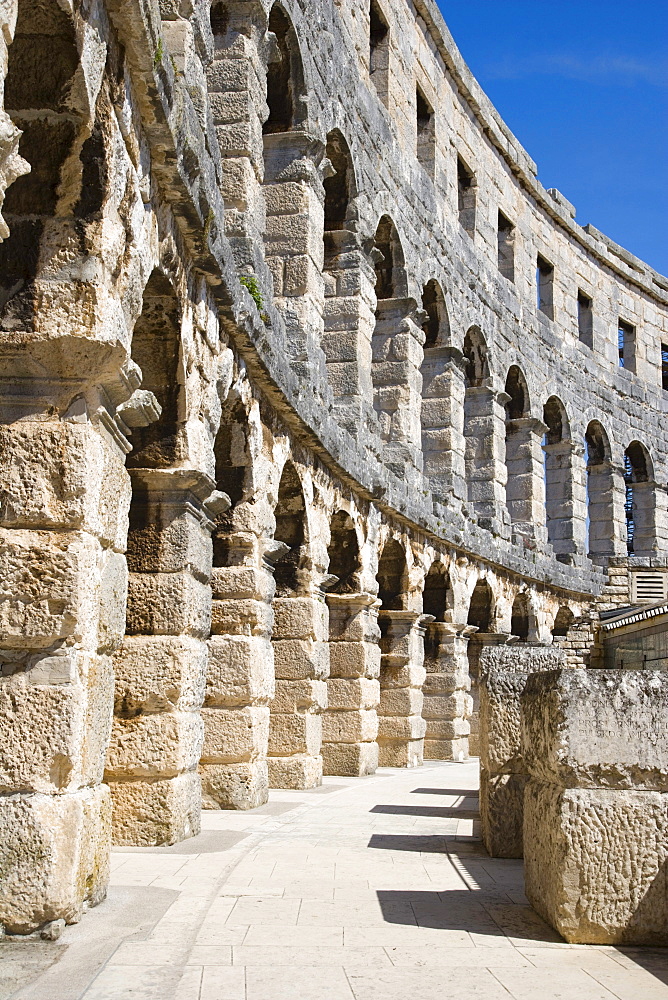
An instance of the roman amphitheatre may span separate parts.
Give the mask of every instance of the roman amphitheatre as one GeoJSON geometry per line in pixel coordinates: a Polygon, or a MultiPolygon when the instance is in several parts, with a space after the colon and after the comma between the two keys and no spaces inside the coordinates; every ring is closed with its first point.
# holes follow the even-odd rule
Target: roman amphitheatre
{"type": "Polygon", "coordinates": [[[668,992],[668,279],[588,224],[559,190],[542,187],[537,168],[475,81],[433,0],[7,0],[0,6],[2,87],[0,121],[0,582],[0,999],[10,1000],[402,1000],[409,991],[470,999],[662,1000],[668,992]]]}

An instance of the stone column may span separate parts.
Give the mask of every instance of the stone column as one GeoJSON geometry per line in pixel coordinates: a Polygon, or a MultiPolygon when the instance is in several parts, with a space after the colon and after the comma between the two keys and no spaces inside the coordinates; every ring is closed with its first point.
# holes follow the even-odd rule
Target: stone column
{"type": "Polygon", "coordinates": [[[270,706],[270,720],[268,758],[270,787],[301,789],[316,787],[321,784],[323,771],[322,744],[322,713],[327,707],[327,678],[329,673],[328,614],[323,594],[315,596],[274,598],[274,625],[272,639],[274,653],[276,684],[275,697],[270,706]]]}
{"type": "Polygon", "coordinates": [[[473,626],[434,622],[427,627],[425,641],[425,670],[423,717],[426,723],[424,750],[425,759],[464,761],[469,755],[470,717],[474,706],[469,692],[471,687],[467,649],[470,635],[476,631],[473,626]]]}
{"type": "Polygon", "coordinates": [[[534,674],[528,680],[521,701],[522,746],[529,774],[524,805],[525,891],[533,907],[570,943],[668,946],[668,675],[665,671],[576,669],[534,674]]]}
{"type": "Polygon", "coordinates": [[[317,385],[313,370],[316,366],[323,383],[326,379],[325,360],[321,345],[323,332],[324,286],[323,270],[324,190],[318,166],[323,159],[325,147],[321,140],[306,132],[294,130],[264,135],[264,193],[266,208],[265,256],[273,277],[274,303],[280,312],[285,324],[289,361],[296,372],[317,385]]]}
{"type": "Polygon", "coordinates": [[[506,643],[508,639],[508,634],[502,633],[484,633],[476,631],[470,635],[467,652],[471,685],[471,693],[472,705],[470,717],[469,751],[472,756],[478,756],[480,752],[479,735],[479,712],[480,702],[479,679],[479,663],[482,650],[487,646],[501,645],[506,643]]]}
{"type": "Polygon", "coordinates": [[[418,324],[415,300],[408,298],[378,299],[376,310],[376,323],[372,339],[372,374],[374,390],[374,407],[378,416],[384,461],[395,474],[405,478],[407,464],[415,469],[421,467],[421,426],[420,421],[422,382],[420,368],[423,358],[424,333],[418,324]]]}
{"type": "Polygon", "coordinates": [[[381,659],[379,723],[379,765],[391,767],[419,767],[423,762],[426,725],[422,717],[423,699],[423,686],[426,674],[424,666],[424,636],[426,627],[434,618],[414,611],[394,611],[384,610],[379,613],[381,632],[381,659]]]}
{"type": "Polygon", "coordinates": [[[547,429],[544,423],[531,416],[506,420],[506,462],[507,472],[506,503],[514,533],[543,547],[547,540],[545,500],[545,475],[542,442],[547,429]]]}
{"type": "MultiPolygon", "coordinates": [[[[635,531],[634,536],[634,555],[644,557],[651,557],[658,554],[659,540],[657,529],[657,508],[656,499],[662,492],[654,481],[633,482],[634,518],[635,531]]],[[[663,535],[663,546],[667,543],[663,535]]]]}
{"type": "Polygon", "coordinates": [[[262,237],[265,226],[265,215],[262,182],[264,172],[262,126],[266,112],[266,62],[260,52],[266,30],[266,17],[260,4],[227,0],[228,21],[225,25],[212,24],[214,35],[214,58],[207,70],[207,87],[211,111],[222,160],[221,191],[225,205],[225,227],[237,268],[260,274],[263,268],[262,237]]]}
{"type": "Polygon", "coordinates": [[[491,647],[482,650],[480,658],[480,804],[482,837],[486,850],[492,857],[519,858],[523,857],[523,798],[527,777],[521,739],[520,714],[520,697],[532,672],[560,669],[566,661],[564,650],[551,646],[531,646],[525,643],[491,647]]]}
{"type": "Polygon", "coordinates": [[[380,603],[374,596],[367,594],[329,594],[326,599],[329,610],[330,674],[327,683],[327,710],[323,717],[323,745],[324,774],[359,776],[374,773],[378,765],[378,718],[377,711],[380,699],[380,670],[381,656],[379,644],[378,609],[380,603]]]}
{"type": "Polygon", "coordinates": [[[450,493],[464,502],[467,498],[464,427],[465,373],[466,365],[462,352],[453,347],[426,348],[421,370],[423,379],[421,419],[422,425],[422,444],[425,473],[432,489],[440,499],[445,500],[450,493]]]}
{"type": "Polygon", "coordinates": [[[206,639],[210,633],[211,593],[210,589],[212,520],[203,502],[212,494],[214,484],[206,475],[190,469],[131,469],[132,495],[128,541],[129,584],[125,639],[114,658],[115,678],[115,715],[104,775],[112,790],[114,842],[121,845],[150,845],[171,844],[197,834],[200,828],[201,784],[197,768],[203,741],[202,705],[207,665],[206,639]]]}
{"type": "Polygon", "coordinates": [[[545,502],[549,542],[558,560],[567,563],[572,563],[575,556],[582,553],[584,549],[584,521],[581,526],[576,516],[576,492],[574,478],[574,459],[576,451],[572,441],[564,440],[543,446],[546,470],[546,493],[545,502]]]}
{"type": "Polygon", "coordinates": [[[361,424],[365,422],[372,408],[373,389],[371,375],[371,339],[375,323],[374,312],[375,302],[374,285],[376,277],[374,267],[360,245],[358,235],[347,230],[325,232],[325,271],[324,332],[322,344],[326,360],[328,381],[334,397],[334,412],[339,423],[353,433],[357,433],[361,424]]]}
{"type": "Polygon", "coordinates": [[[224,545],[224,554],[218,558],[228,564],[214,567],[212,574],[213,601],[212,614],[212,634],[208,644],[209,661],[203,713],[204,725],[204,743],[200,765],[204,809],[250,809],[264,804],[268,797],[267,755],[269,732],[269,703],[275,694],[273,645],[271,639],[273,620],[272,602],[275,587],[272,569],[268,563],[277,544],[283,553],[284,546],[265,539],[249,528],[248,518],[236,511],[239,528],[216,538],[216,547],[224,545]]]}
{"type": "MultiPolygon", "coordinates": [[[[52,341],[19,333],[0,348],[0,580],[0,873],[0,922],[8,933],[28,933],[55,919],[77,922],[85,906],[100,903],[107,891],[112,797],[102,779],[113,709],[113,673],[111,655],[123,638],[127,577],[124,553],[130,486],[123,460],[131,445],[101,401],[95,381],[111,364],[108,346],[72,337],[62,327],[52,341]]],[[[133,391],[120,371],[116,383],[106,387],[126,397],[133,391]]],[[[65,303],[58,323],[65,324],[65,303]]]]}
{"type": "Polygon", "coordinates": [[[468,499],[480,526],[504,537],[509,537],[505,499],[507,472],[505,462],[505,403],[509,398],[505,392],[497,392],[487,385],[466,388],[464,421],[466,478],[468,485],[468,499]]]}

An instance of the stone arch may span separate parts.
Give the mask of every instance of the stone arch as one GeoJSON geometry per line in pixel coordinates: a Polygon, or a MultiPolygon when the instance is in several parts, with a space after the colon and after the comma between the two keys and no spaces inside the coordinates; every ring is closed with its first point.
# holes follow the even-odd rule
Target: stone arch
{"type": "Polygon", "coordinates": [[[467,650],[467,656],[471,688],[470,734],[469,739],[470,751],[473,756],[479,753],[479,708],[480,704],[479,683],[479,664],[481,651],[487,645],[495,641],[493,627],[495,602],[492,589],[488,581],[483,578],[477,581],[471,595],[467,619],[467,624],[477,630],[469,639],[467,650]]]}
{"type": "Polygon", "coordinates": [[[585,447],[587,478],[587,547],[590,558],[596,562],[604,561],[615,553],[614,532],[614,485],[609,438],[601,423],[596,420],[589,422],[585,435],[585,447]]]}
{"type": "Polygon", "coordinates": [[[435,621],[439,623],[445,622],[450,600],[450,587],[447,566],[438,559],[431,566],[426,576],[423,591],[423,613],[434,617],[435,621]]]}
{"type": "Polygon", "coordinates": [[[447,307],[442,289],[435,279],[430,279],[424,287],[422,295],[422,305],[427,317],[423,319],[422,329],[425,339],[423,358],[420,370],[422,388],[421,393],[421,438],[424,472],[435,495],[444,500],[449,491],[463,499],[464,479],[463,411],[464,395],[463,371],[461,351],[451,345],[451,333],[447,307]]]}
{"type": "Polygon", "coordinates": [[[405,269],[405,259],[401,240],[395,225],[389,215],[383,215],[378,224],[374,239],[374,247],[377,251],[375,263],[376,285],[376,297],[378,301],[400,298],[407,296],[407,281],[405,269]]]}
{"type": "Polygon", "coordinates": [[[494,600],[492,589],[486,579],[479,579],[476,583],[470,599],[467,621],[468,625],[473,626],[483,633],[490,633],[493,621],[494,600]]]}
{"type": "Polygon", "coordinates": [[[343,230],[348,230],[355,213],[351,204],[357,192],[354,166],[347,141],[340,129],[336,128],[329,132],[326,139],[325,156],[331,166],[332,172],[324,179],[323,184],[325,196],[324,205],[325,260],[332,254],[328,252],[327,242],[333,233],[343,230]]]}
{"type": "Polygon", "coordinates": [[[528,641],[530,630],[530,609],[528,596],[525,592],[521,592],[516,595],[512,606],[510,630],[511,634],[523,642],[528,641]]]}
{"type": "MultiPolygon", "coordinates": [[[[141,371],[141,391],[135,396],[143,408],[153,405],[149,397],[153,397],[159,411],[157,419],[144,421],[139,414],[135,419],[132,436],[133,449],[127,460],[128,468],[167,468],[185,456],[185,444],[182,431],[185,418],[184,380],[181,344],[181,310],[171,282],[162,272],[156,269],[152,273],[145,287],[141,313],[134,327],[131,345],[131,357],[141,371]]],[[[130,412],[126,403],[124,418],[127,422],[130,412]]]]}
{"type": "Polygon", "coordinates": [[[624,455],[625,505],[627,533],[627,551],[629,555],[650,556],[654,554],[657,548],[656,531],[656,487],[652,460],[646,447],[637,440],[630,443],[624,455]]]}
{"type": "Polygon", "coordinates": [[[213,539],[213,568],[231,566],[231,546],[236,552],[240,538],[230,535],[234,532],[235,512],[237,507],[246,497],[251,490],[252,460],[250,452],[250,431],[246,406],[236,393],[230,393],[223,405],[219,427],[214,443],[216,489],[229,497],[231,507],[217,518],[213,539]]]}
{"type": "Polygon", "coordinates": [[[268,30],[276,39],[275,49],[267,71],[267,104],[270,112],[263,125],[263,135],[287,132],[302,126],[307,116],[303,64],[298,39],[291,21],[282,5],[275,2],[269,14],[268,30]]]}
{"type": "Polygon", "coordinates": [[[465,335],[463,346],[463,353],[466,364],[466,382],[467,388],[478,388],[490,377],[489,354],[486,340],[478,326],[472,326],[465,335]]]}
{"type": "Polygon", "coordinates": [[[526,537],[535,536],[539,515],[544,522],[545,516],[544,501],[537,510],[538,491],[540,487],[542,502],[544,491],[544,479],[542,456],[543,425],[530,417],[530,399],[526,378],[518,365],[512,365],[508,371],[505,384],[506,401],[505,406],[505,462],[507,475],[506,504],[514,531],[526,537]]]}
{"type": "Polygon", "coordinates": [[[308,536],[306,505],[301,480],[295,466],[291,461],[287,461],[283,469],[279,485],[277,502],[275,510],[276,527],[274,537],[286,547],[284,554],[277,559],[273,568],[276,582],[276,597],[293,597],[310,589],[304,573],[304,565],[308,536]]]}
{"type": "Polygon", "coordinates": [[[574,615],[570,608],[566,605],[562,605],[559,609],[555,617],[552,632],[552,636],[557,639],[566,638],[574,621],[574,615]]]}
{"type": "Polygon", "coordinates": [[[498,435],[502,412],[491,384],[489,351],[486,340],[479,327],[473,325],[466,333],[463,344],[463,361],[465,366],[463,419],[465,496],[480,527],[501,531],[503,495],[502,466],[501,460],[495,457],[499,452],[498,435]]]}
{"type": "Polygon", "coordinates": [[[360,554],[357,533],[353,519],[347,511],[339,510],[332,516],[330,528],[331,534],[328,548],[329,564],[329,573],[338,579],[327,588],[328,593],[337,594],[355,593],[359,590],[360,554]]]}
{"type": "Polygon", "coordinates": [[[19,144],[19,154],[30,166],[30,172],[17,178],[6,192],[4,212],[11,233],[0,246],[0,324],[6,329],[25,329],[32,321],[39,297],[34,283],[39,275],[41,245],[55,226],[53,222],[64,202],[72,200],[71,184],[64,185],[64,168],[75,152],[82,120],[69,101],[80,61],[73,19],[56,0],[46,0],[38,4],[30,0],[20,0],[14,39],[9,49],[5,93],[5,109],[14,123],[22,132],[19,144]]]}
{"type": "Polygon", "coordinates": [[[564,405],[558,397],[553,395],[549,397],[543,408],[543,422],[546,428],[543,444],[546,520],[548,541],[559,561],[570,562],[577,548],[574,535],[573,486],[573,471],[572,467],[573,445],[568,417],[564,405]]]}
{"type": "Polygon", "coordinates": [[[425,335],[424,351],[434,348],[439,348],[447,346],[450,340],[450,322],[444,294],[440,284],[434,279],[430,279],[424,287],[422,295],[422,308],[427,314],[422,324],[422,329],[425,335]]]}
{"type": "Polygon", "coordinates": [[[393,538],[389,538],[384,545],[378,566],[377,577],[379,589],[378,595],[381,602],[381,611],[396,611],[405,610],[407,605],[408,569],[405,549],[400,542],[393,538]]]}

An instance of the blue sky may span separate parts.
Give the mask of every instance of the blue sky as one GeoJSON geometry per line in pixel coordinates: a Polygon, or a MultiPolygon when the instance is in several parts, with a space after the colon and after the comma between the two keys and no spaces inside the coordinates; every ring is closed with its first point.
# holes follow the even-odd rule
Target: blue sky
{"type": "Polygon", "coordinates": [[[438,0],[442,13],[468,65],[513,132],[538,164],[540,181],[547,187],[557,187],[578,209],[577,221],[584,226],[588,221],[664,274],[668,274],[668,0],[617,2],[613,0],[557,0],[549,3],[535,0],[438,0]]]}

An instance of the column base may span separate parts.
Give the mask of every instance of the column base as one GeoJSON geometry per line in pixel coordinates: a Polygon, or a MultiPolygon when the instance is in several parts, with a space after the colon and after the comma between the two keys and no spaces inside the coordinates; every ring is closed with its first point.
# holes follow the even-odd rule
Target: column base
{"type": "Polygon", "coordinates": [[[390,742],[379,742],[379,766],[384,767],[412,768],[422,766],[424,758],[424,738],[415,740],[390,742]]]}
{"type": "Polygon", "coordinates": [[[109,854],[111,839],[111,800],[108,786],[102,785],[62,795],[18,794],[0,798],[0,924],[9,934],[28,934],[54,920],[64,919],[68,924],[79,922],[85,905],[93,906],[105,899],[109,876],[109,854]]]}
{"type": "Polygon", "coordinates": [[[481,767],[480,774],[480,798],[481,830],[483,842],[489,855],[496,858],[521,859],[523,855],[523,832],[524,790],[527,778],[525,774],[491,774],[481,767]]]}
{"type": "Polygon", "coordinates": [[[469,759],[469,737],[459,737],[461,738],[441,740],[426,738],[424,744],[424,758],[430,760],[442,760],[453,761],[461,763],[469,759]]]}
{"type": "Polygon", "coordinates": [[[270,788],[302,790],[318,787],[322,784],[323,768],[323,756],[313,757],[305,754],[286,757],[269,757],[267,761],[270,788]]]}
{"type": "Polygon", "coordinates": [[[245,762],[229,764],[200,764],[199,772],[202,780],[202,808],[209,810],[249,810],[265,804],[268,800],[268,792],[269,786],[267,761],[263,760],[255,762],[245,762]]]}
{"type": "Polygon", "coordinates": [[[117,846],[154,846],[171,845],[197,835],[200,831],[201,781],[198,771],[191,771],[169,778],[152,782],[138,781],[114,782],[111,786],[113,805],[112,831],[113,843],[117,846]]]}
{"type": "Polygon", "coordinates": [[[343,743],[323,743],[322,749],[323,765],[323,774],[332,775],[359,777],[375,773],[379,760],[379,748],[377,742],[347,744],[343,743]]]}

